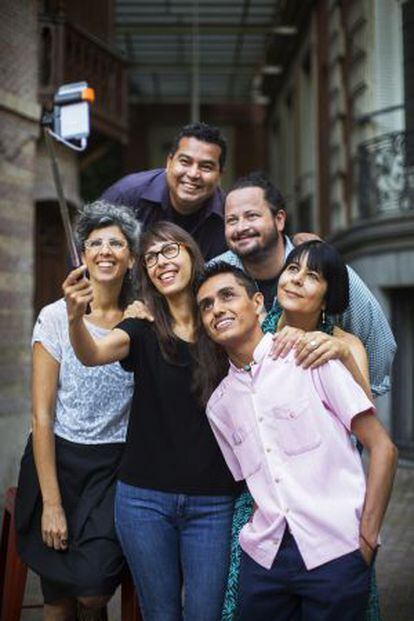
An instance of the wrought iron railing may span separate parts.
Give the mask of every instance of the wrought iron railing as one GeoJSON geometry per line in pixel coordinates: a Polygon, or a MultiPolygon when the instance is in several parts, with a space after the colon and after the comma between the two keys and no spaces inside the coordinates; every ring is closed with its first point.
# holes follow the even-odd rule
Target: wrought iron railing
{"type": "Polygon", "coordinates": [[[68,22],[62,17],[41,16],[39,20],[40,42],[40,58],[39,97],[42,104],[49,103],[60,84],[85,80],[96,90],[96,100],[92,108],[92,121],[97,129],[106,134],[123,141],[126,140],[127,120],[127,75],[125,61],[116,54],[110,47],[78,27],[68,22]]]}
{"type": "Polygon", "coordinates": [[[393,132],[375,138],[360,144],[358,153],[359,207],[359,218],[363,219],[385,215],[393,215],[414,210],[414,132],[393,132]]]}

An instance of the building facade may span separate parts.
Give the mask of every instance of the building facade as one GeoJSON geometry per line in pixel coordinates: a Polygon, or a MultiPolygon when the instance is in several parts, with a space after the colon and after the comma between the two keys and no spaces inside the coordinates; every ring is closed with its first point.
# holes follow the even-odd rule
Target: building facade
{"type": "Polygon", "coordinates": [[[313,230],[334,243],[369,286],[381,303],[396,335],[398,350],[394,365],[392,393],[378,400],[380,416],[390,429],[403,457],[414,458],[414,313],[414,90],[413,41],[414,3],[395,0],[365,0],[344,2],[321,0],[314,3],[304,26],[300,31],[295,52],[286,71],[274,90],[266,93],[274,99],[269,119],[270,147],[270,172],[287,194],[292,230],[313,230]]]}
{"type": "Polygon", "coordinates": [[[73,212],[81,203],[80,181],[82,170],[114,145],[127,143],[126,65],[110,47],[113,21],[112,0],[83,3],[79,1],[65,2],[61,0],[3,0],[0,11],[0,64],[2,79],[0,94],[0,309],[2,320],[0,327],[0,450],[2,457],[0,467],[0,493],[1,497],[7,486],[15,484],[19,460],[30,428],[30,338],[35,317],[41,306],[61,296],[61,284],[69,266],[49,157],[46,151],[40,123],[43,105],[50,106],[55,92],[61,84],[84,79],[94,84],[99,102],[92,112],[93,134],[88,151],[83,158],[65,148],[56,146],[66,199],[73,212]]]}

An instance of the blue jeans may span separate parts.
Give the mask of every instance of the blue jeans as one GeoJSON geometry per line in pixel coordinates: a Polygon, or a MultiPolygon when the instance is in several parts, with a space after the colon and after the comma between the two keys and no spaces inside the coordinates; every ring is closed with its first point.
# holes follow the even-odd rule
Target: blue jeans
{"type": "Polygon", "coordinates": [[[231,527],[234,501],[233,496],[210,496],[177,494],[139,488],[118,481],[115,502],[115,523],[118,536],[133,577],[140,601],[140,605],[145,621],[219,621],[223,603],[229,564],[231,527]]]}

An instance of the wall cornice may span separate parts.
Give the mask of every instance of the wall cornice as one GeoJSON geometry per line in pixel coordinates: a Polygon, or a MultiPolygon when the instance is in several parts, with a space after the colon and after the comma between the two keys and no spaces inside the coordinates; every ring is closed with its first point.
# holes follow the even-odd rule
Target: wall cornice
{"type": "Polygon", "coordinates": [[[353,259],[369,255],[393,252],[405,249],[410,249],[414,250],[414,212],[403,214],[399,214],[394,217],[390,217],[374,218],[356,223],[344,231],[339,232],[329,237],[328,241],[334,244],[347,260],[353,259]]]}

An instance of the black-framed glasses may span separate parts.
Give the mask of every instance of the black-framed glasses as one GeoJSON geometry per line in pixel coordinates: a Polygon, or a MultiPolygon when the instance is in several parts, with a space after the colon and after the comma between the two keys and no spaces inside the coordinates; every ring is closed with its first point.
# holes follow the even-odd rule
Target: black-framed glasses
{"type": "Polygon", "coordinates": [[[143,262],[146,268],[150,268],[156,265],[160,254],[167,259],[172,259],[178,256],[180,252],[180,248],[183,244],[176,242],[169,242],[164,244],[160,250],[155,252],[155,251],[148,252],[143,255],[143,262]]]}
{"type": "Polygon", "coordinates": [[[91,250],[96,252],[101,250],[105,244],[106,245],[109,246],[110,249],[114,251],[120,251],[127,247],[128,243],[124,240],[116,238],[104,239],[100,238],[96,238],[91,240],[85,240],[84,245],[86,249],[91,250]]]}

